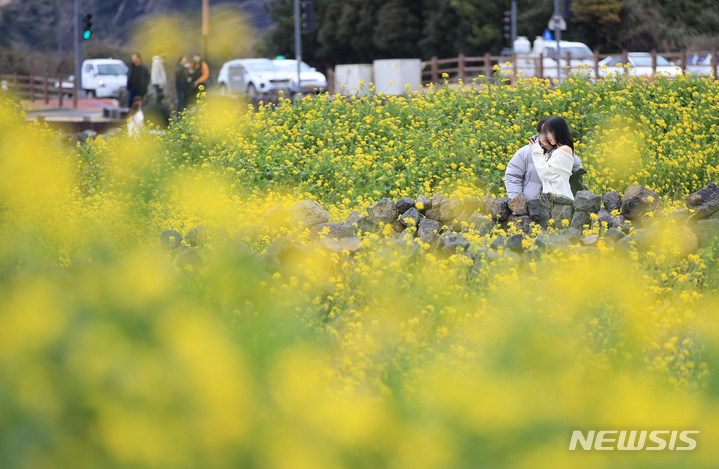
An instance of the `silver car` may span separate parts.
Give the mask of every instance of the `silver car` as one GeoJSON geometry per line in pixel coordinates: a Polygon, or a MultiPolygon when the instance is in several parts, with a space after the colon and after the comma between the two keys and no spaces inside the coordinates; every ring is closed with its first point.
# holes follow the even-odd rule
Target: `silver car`
{"type": "MultiPolygon", "coordinates": [[[[631,76],[651,76],[653,72],[652,61],[652,57],[650,53],[639,53],[633,52],[628,54],[629,67],[626,73],[631,76]]],[[[623,60],[621,55],[607,57],[598,63],[600,67],[599,72],[600,77],[604,77],[615,74],[624,74],[624,67],[621,65],[623,60]]],[[[656,60],[657,60],[656,73],[658,75],[677,76],[682,74],[681,68],[673,63],[668,61],[663,57],[657,55],[656,60]]]]}
{"type": "Polygon", "coordinates": [[[697,75],[713,75],[714,73],[711,54],[693,54],[691,55],[687,55],[686,71],[689,73],[693,73],[697,75]]]}
{"type": "Polygon", "coordinates": [[[281,91],[290,92],[291,80],[283,70],[275,66],[270,59],[237,59],[225,63],[218,74],[218,86],[222,95],[246,94],[250,100],[258,100],[281,91]]]}

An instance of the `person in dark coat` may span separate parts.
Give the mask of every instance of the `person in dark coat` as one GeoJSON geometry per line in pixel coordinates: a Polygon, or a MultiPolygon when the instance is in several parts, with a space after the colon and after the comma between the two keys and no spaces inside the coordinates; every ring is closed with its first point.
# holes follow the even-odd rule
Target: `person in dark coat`
{"type": "Polygon", "coordinates": [[[182,56],[175,65],[175,82],[177,97],[177,113],[180,114],[186,107],[186,94],[189,86],[188,79],[189,75],[188,72],[188,65],[186,57],[182,56]]]}
{"type": "Polygon", "coordinates": [[[151,77],[150,71],[146,65],[142,63],[140,53],[135,53],[132,57],[132,61],[129,68],[127,76],[128,107],[131,107],[135,96],[144,97],[147,92],[151,77]]]}
{"type": "Polygon", "coordinates": [[[169,127],[170,117],[170,110],[164,102],[165,98],[164,93],[156,96],[156,102],[144,108],[144,118],[146,124],[151,124],[160,129],[166,129],[169,127]]]}

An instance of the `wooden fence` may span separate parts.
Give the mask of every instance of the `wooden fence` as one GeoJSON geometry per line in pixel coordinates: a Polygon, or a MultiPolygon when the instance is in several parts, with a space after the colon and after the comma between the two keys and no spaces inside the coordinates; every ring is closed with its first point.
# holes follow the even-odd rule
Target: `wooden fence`
{"type": "Polygon", "coordinates": [[[73,107],[77,108],[77,82],[44,76],[9,74],[0,74],[0,83],[2,87],[15,94],[22,99],[26,99],[32,102],[39,101],[44,101],[45,105],[49,103],[51,99],[56,99],[62,108],[65,96],[68,95],[73,101],[73,107]],[[67,87],[63,88],[63,84],[67,85],[68,83],[73,84],[72,88],[67,87]]]}
{"type": "MultiPolygon", "coordinates": [[[[488,81],[495,81],[495,65],[499,67],[513,85],[519,77],[558,78],[565,78],[571,73],[581,69],[587,71],[589,76],[601,78],[600,67],[600,62],[607,57],[618,57],[620,64],[629,64],[627,51],[615,54],[600,54],[596,52],[592,55],[586,56],[572,56],[568,53],[563,59],[568,66],[561,66],[559,61],[553,60],[556,65],[546,66],[545,59],[554,58],[541,55],[537,58],[522,57],[515,54],[510,56],[493,56],[486,54],[482,56],[468,57],[462,54],[457,58],[439,59],[435,56],[430,60],[422,62],[422,84],[439,83],[446,81],[451,83],[465,82],[483,75],[488,81]],[[584,66],[571,65],[571,60],[585,62],[584,66]]],[[[719,78],[717,71],[717,51],[705,52],[697,52],[659,53],[652,51],[650,55],[652,63],[651,77],[656,77],[659,66],[657,62],[659,56],[671,61],[678,61],[683,74],[687,71],[687,56],[692,56],[696,54],[706,56],[711,54],[711,73],[715,79],[719,78]]],[[[627,67],[622,67],[623,73],[630,73],[627,67]]]]}

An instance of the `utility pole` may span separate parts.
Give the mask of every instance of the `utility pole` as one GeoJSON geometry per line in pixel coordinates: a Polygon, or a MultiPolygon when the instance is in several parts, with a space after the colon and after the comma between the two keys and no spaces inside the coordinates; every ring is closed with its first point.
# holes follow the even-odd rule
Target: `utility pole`
{"type": "Polygon", "coordinates": [[[514,44],[516,39],[517,33],[517,2],[513,0],[511,3],[511,45],[513,51],[514,49],[514,44]]]}
{"type": "Polygon", "coordinates": [[[301,25],[300,18],[301,14],[300,9],[300,0],[294,0],[295,20],[295,47],[296,51],[297,73],[297,93],[301,95],[301,85],[300,66],[302,59],[301,29],[301,25]]]}
{"type": "MultiPolygon", "coordinates": [[[[74,0],[74,34],[75,56],[75,67],[74,90],[73,96],[74,106],[77,107],[77,103],[78,93],[81,88],[82,66],[82,52],[81,23],[80,25],[81,18],[82,0],[74,0]]],[[[59,90],[62,94],[62,85],[59,90]]]]}
{"type": "MultiPolygon", "coordinates": [[[[554,35],[557,45],[557,54],[556,61],[557,59],[558,80],[560,84],[562,80],[561,73],[561,27],[559,22],[555,21],[554,35]]],[[[559,0],[554,0],[554,17],[561,16],[560,9],[560,5],[559,0]]]]}
{"type": "Polygon", "coordinates": [[[208,59],[207,55],[208,53],[208,45],[209,23],[209,0],[203,0],[202,7],[202,27],[203,43],[202,48],[203,59],[206,63],[208,59]]]}

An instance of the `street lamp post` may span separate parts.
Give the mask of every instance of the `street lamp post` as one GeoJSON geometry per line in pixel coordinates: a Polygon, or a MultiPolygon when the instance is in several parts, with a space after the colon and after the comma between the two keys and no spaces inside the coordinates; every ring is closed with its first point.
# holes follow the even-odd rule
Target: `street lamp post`
{"type": "Polygon", "coordinates": [[[295,20],[295,45],[296,51],[297,73],[297,93],[301,95],[301,87],[300,66],[302,59],[301,29],[300,16],[301,16],[300,5],[300,0],[294,0],[295,20]]]}
{"type": "Polygon", "coordinates": [[[206,63],[208,59],[207,55],[208,53],[208,45],[209,23],[209,0],[203,0],[202,7],[202,24],[203,46],[202,44],[203,52],[203,59],[206,63]]]}

